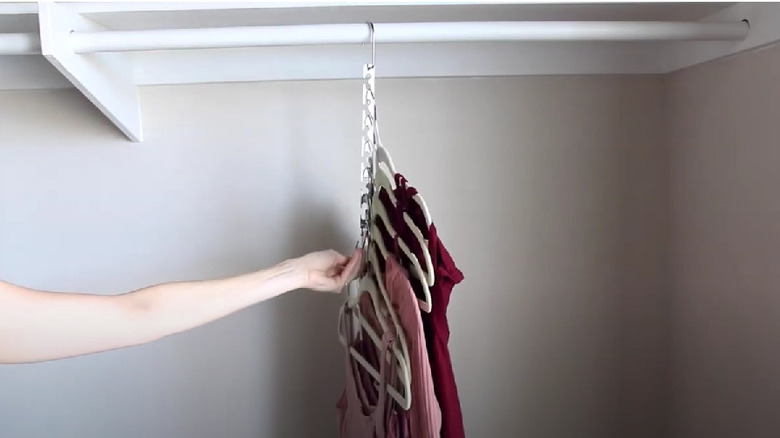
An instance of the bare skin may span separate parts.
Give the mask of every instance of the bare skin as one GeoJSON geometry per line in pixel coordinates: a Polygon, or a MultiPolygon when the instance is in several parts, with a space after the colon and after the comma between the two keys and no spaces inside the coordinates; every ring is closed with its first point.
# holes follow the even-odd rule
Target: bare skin
{"type": "Polygon", "coordinates": [[[38,291],[0,281],[0,364],[37,362],[77,356],[148,343],[210,322],[267,299],[301,288],[324,292],[337,292],[357,274],[359,260],[357,253],[349,258],[333,250],[311,253],[299,258],[288,260],[270,268],[234,277],[212,280],[161,284],[119,295],[100,295],[38,291]]]}

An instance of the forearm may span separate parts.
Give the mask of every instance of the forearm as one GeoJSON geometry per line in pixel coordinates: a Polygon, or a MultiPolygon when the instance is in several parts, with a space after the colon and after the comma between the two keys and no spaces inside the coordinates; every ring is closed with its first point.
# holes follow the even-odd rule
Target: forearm
{"type": "Polygon", "coordinates": [[[154,340],[199,326],[288,291],[302,287],[303,283],[301,276],[289,263],[283,263],[272,268],[249,274],[224,279],[192,282],[170,283],[139,290],[119,297],[127,303],[123,306],[133,309],[144,321],[140,324],[143,342],[154,340]]]}
{"type": "Polygon", "coordinates": [[[120,295],[106,296],[32,291],[0,283],[0,363],[31,362],[82,355],[145,343],[204,324],[269,298],[302,286],[301,275],[287,262],[275,267],[250,274],[225,279],[163,284],[120,295]]]}

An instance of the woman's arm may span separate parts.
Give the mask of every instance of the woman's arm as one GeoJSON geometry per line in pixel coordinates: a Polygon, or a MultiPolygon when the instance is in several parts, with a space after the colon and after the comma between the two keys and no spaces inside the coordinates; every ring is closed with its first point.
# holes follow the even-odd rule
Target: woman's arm
{"type": "Polygon", "coordinates": [[[284,262],[272,268],[226,279],[163,284],[120,295],[107,296],[69,293],[57,293],[31,290],[0,281],[0,363],[17,363],[41,361],[76,356],[146,343],[199,326],[259,302],[298,288],[307,288],[323,291],[338,291],[355,275],[359,262],[357,254],[349,259],[334,251],[322,251],[284,262]]]}

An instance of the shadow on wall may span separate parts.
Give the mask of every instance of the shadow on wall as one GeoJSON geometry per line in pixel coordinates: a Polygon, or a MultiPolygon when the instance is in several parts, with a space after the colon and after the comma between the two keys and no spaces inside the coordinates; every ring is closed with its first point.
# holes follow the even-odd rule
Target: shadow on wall
{"type": "MultiPolygon", "coordinates": [[[[269,436],[333,437],[337,430],[335,403],[343,387],[343,350],[336,337],[338,308],[342,301],[342,297],[305,291],[288,294],[279,298],[273,313],[275,349],[269,367],[280,377],[273,392],[275,400],[273,425],[264,428],[269,436]]],[[[357,235],[357,221],[346,223],[335,203],[334,193],[327,193],[328,186],[322,179],[327,177],[320,164],[307,149],[318,147],[299,138],[300,133],[292,131],[290,139],[298,147],[290,147],[289,170],[295,176],[290,185],[291,200],[288,206],[290,222],[286,228],[288,234],[282,256],[291,257],[326,249],[335,249],[345,254],[351,250],[357,235]]]]}

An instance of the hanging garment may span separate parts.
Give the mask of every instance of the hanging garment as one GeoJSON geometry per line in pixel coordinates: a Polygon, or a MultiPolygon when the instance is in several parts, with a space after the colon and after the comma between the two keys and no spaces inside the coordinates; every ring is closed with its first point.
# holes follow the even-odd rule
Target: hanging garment
{"type": "Polygon", "coordinates": [[[422,208],[413,197],[419,192],[413,187],[408,185],[408,181],[401,173],[396,173],[394,176],[396,187],[394,194],[401,204],[404,210],[408,213],[414,224],[418,227],[425,238],[430,240],[429,225],[426,220],[426,216],[422,208]]]}
{"type": "Polygon", "coordinates": [[[407,273],[391,254],[385,262],[385,279],[386,289],[391,301],[397,312],[407,340],[412,378],[411,382],[412,400],[411,408],[408,413],[409,419],[409,431],[412,438],[440,438],[442,419],[440,407],[435,394],[425,336],[417,300],[407,277],[407,273]]]}
{"type": "MultiPolygon", "coordinates": [[[[396,188],[394,192],[399,206],[393,207],[386,195],[382,201],[389,215],[394,218],[394,226],[399,233],[412,233],[398,215],[390,212],[389,208],[406,211],[418,227],[426,230],[423,234],[427,239],[435,276],[435,282],[430,288],[431,297],[434,304],[430,313],[423,313],[422,317],[429,359],[433,377],[435,394],[441,409],[443,422],[441,434],[441,438],[465,438],[461,407],[448,346],[450,333],[447,316],[447,309],[453,287],[464,279],[462,272],[458,269],[449,253],[439,238],[435,225],[427,226],[422,209],[412,197],[417,193],[415,188],[408,185],[408,181],[400,174],[395,174],[396,188]]],[[[416,240],[409,234],[400,236],[407,241],[416,240]]],[[[416,251],[414,246],[410,245],[412,252],[416,251]]]]}
{"type": "MultiPolygon", "coordinates": [[[[362,385],[362,389],[366,396],[366,401],[371,405],[377,405],[380,394],[378,386],[365,368],[360,366],[355,369],[359,374],[358,384],[362,385]]],[[[377,348],[373,342],[368,336],[365,336],[355,342],[361,342],[361,348],[357,349],[374,369],[381,369],[381,365],[379,359],[381,351],[377,351],[377,348]]],[[[369,296],[365,294],[359,298],[359,308],[362,316],[379,335],[384,337],[384,333],[379,329],[380,325],[374,312],[373,305],[369,296]]]]}
{"type": "MultiPolygon", "coordinates": [[[[400,250],[397,240],[393,237],[385,226],[381,221],[376,221],[376,229],[380,232],[376,239],[381,239],[385,247],[394,254],[395,254],[400,265],[408,272],[412,272],[414,264],[404,251],[400,250]]],[[[410,276],[410,284],[415,295],[420,301],[425,302],[424,283],[425,279],[414,276],[410,276]]],[[[410,251],[419,259],[418,252],[420,254],[419,245],[409,245],[402,235],[398,234],[399,238],[403,239],[407,246],[415,247],[417,250],[410,248],[410,251]]],[[[380,189],[380,196],[384,193],[384,189],[380,189]]],[[[396,228],[396,233],[401,233],[396,228]]],[[[391,217],[390,220],[396,220],[391,217]]]]}
{"type": "MultiPolygon", "coordinates": [[[[413,202],[405,199],[400,200],[396,197],[400,205],[395,205],[384,187],[380,187],[378,193],[378,197],[389,217],[392,222],[392,226],[416,257],[422,263],[425,259],[420,241],[416,238],[406,221],[403,220],[403,212],[410,213],[406,207],[413,202]]],[[[380,224],[377,226],[382,234],[383,241],[387,248],[393,248],[392,242],[392,238],[385,227],[380,224]]],[[[409,215],[413,222],[421,232],[423,238],[428,239],[429,231],[423,217],[422,229],[413,216],[409,215]]],[[[401,253],[403,264],[412,262],[407,259],[405,254],[401,253]]],[[[428,267],[422,266],[425,271],[428,267]]]]}
{"type": "MultiPolygon", "coordinates": [[[[376,403],[371,403],[370,396],[365,389],[373,386],[372,382],[366,383],[365,378],[361,373],[361,368],[351,356],[347,347],[346,352],[346,387],[337,403],[338,417],[341,438],[398,438],[397,419],[393,418],[392,400],[387,393],[387,383],[393,380],[395,376],[395,361],[379,360],[380,380],[377,390],[376,403]]],[[[383,359],[390,352],[393,337],[390,331],[382,334],[382,350],[378,357],[383,359]]],[[[362,354],[370,350],[368,344],[359,337],[351,345],[362,354]]],[[[346,320],[347,331],[351,333],[354,310],[345,308],[343,316],[346,320]]]]}
{"type": "Polygon", "coordinates": [[[430,313],[422,314],[423,323],[433,375],[435,394],[442,410],[443,420],[441,438],[465,438],[465,433],[457,388],[448,345],[450,334],[447,316],[447,309],[453,287],[464,279],[462,272],[457,268],[449,253],[439,239],[435,225],[431,223],[429,245],[432,259],[435,267],[436,282],[430,289],[434,305],[430,313]]]}
{"type": "MultiPolygon", "coordinates": [[[[387,417],[388,429],[388,436],[396,436],[396,430],[398,438],[410,438],[409,427],[409,417],[407,411],[401,409],[390,397],[387,402],[392,404],[391,411],[387,417]]],[[[364,294],[359,301],[360,310],[362,315],[375,331],[383,334],[373,305],[369,295],[364,294]]],[[[365,369],[358,367],[361,374],[361,380],[365,388],[369,403],[376,404],[378,395],[378,387],[365,369]]],[[[379,362],[380,352],[376,350],[374,345],[367,337],[363,339],[366,344],[366,351],[363,352],[367,360],[375,369],[379,369],[379,362]]],[[[389,323],[388,328],[391,338],[395,340],[395,326],[389,323]]]]}

